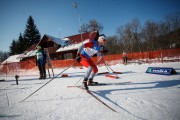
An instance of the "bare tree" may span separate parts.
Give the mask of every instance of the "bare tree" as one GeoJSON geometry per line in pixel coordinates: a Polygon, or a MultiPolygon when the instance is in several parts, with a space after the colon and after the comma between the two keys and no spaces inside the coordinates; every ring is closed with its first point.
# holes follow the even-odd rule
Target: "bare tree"
{"type": "Polygon", "coordinates": [[[123,49],[123,48],[122,44],[117,43],[119,42],[117,36],[110,36],[112,37],[108,37],[107,44],[106,43],[105,48],[109,50],[109,53],[114,54],[122,53],[123,49]]]}
{"type": "Polygon", "coordinates": [[[118,36],[120,43],[124,44],[123,45],[123,47],[126,52],[134,52],[139,50],[140,51],[141,51],[140,44],[141,44],[140,41],[139,34],[141,29],[139,20],[136,18],[135,17],[131,23],[124,24],[126,25],[124,27],[122,26],[118,28],[117,27],[117,31],[119,38],[118,36]]]}
{"type": "Polygon", "coordinates": [[[158,25],[154,22],[149,20],[147,21],[146,21],[145,25],[143,27],[142,32],[143,36],[146,41],[145,43],[146,47],[146,50],[150,50],[150,51],[158,49],[157,48],[157,39],[159,35],[158,32],[158,25]]]}
{"type": "Polygon", "coordinates": [[[132,22],[132,27],[133,37],[133,41],[134,47],[133,51],[142,51],[141,48],[141,41],[139,40],[141,40],[139,35],[141,31],[140,21],[136,18],[134,18],[132,22]]]}
{"type": "Polygon", "coordinates": [[[80,28],[79,33],[84,32],[90,32],[88,31],[89,27],[88,29],[88,24],[82,24],[81,26],[81,30],[80,28]]]}
{"type": "Polygon", "coordinates": [[[101,23],[97,22],[94,18],[93,20],[90,20],[88,24],[82,24],[81,26],[81,30],[79,30],[80,33],[82,29],[82,32],[88,32],[97,31],[102,32],[103,30],[103,25],[102,27],[101,23]]]}
{"type": "Polygon", "coordinates": [[[89,27],[88,25],[89,31],[97,31],[97,29],[100,33],[103,29],[103,25],[102,27],[101,23],[99,23],[94,19],[89,21],[89,27]]]}
{"type": "Polygon", "coordinates": [[[179,35],[178,32],[180,28],[180,12],[176,12],[178,13],[171,14],[166,16],[165,18],[165,22],[166,28],[167,28],[169,33],[172,32],[173,32],[169,38],[170,43],[168,44],[170,44],[170,48],[175,47],[180,44],[179,41],[179,39],[177,39],[179,35]]]}

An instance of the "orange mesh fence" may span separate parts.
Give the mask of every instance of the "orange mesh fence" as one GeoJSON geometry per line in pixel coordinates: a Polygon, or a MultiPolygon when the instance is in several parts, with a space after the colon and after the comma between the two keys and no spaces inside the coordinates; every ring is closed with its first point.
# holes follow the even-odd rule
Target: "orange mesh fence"
{"type": "MultiPolygon", "coordinates": [[[[158,58],[158,59],[163,57],[164,58],[175,58],[173,57],[180,59],[180,48],[177,48],[175,49],[160,50],[145,52],[127,53],[128,59],[129,61],[133,60],[150,59],[154,59],[158,58]]],[[[31,59],[19,62],[20,63],[15,63],[1,64],[0,67],[0,73],[7,73],[9,74],[13,72],[17,72],[17,70],[37,70],[37,65],[36,67],[35,59],[32,59],[31,57],[31,59]]],[[[71,59],[67,60],[52,60],[51,63],[53,68],[62,68],[67,67],[71,65],[75,62],[77,63],[73,65],[75,66],[73,67],[81,66],[81,64],[76,62],[75,59],[71,59]]],[[[104,60],[110,65],[114,65],[117,64],[122,63],[122,54],[117,54],[115,55],[108,55],[104,56],[104,60]]],[[[102,58],[100,57],[93,57],[92,60],[96,63],[102,58]]],[[[104,62],[102,62],[98,64],[100,65],[104,65],[104,62]]]]}
{"type": "Polygon", "coordinates": [[[151,59],[152,59],[164,57],[175,57],[180,55],[180,48],[175,48],[177,49],[171,49],[163,50],[159,50],[146,52],[142,52],[132,53],[128,53],[128,58],[129,60],[136,59],[148,59],[146,58],[151,59]]]}
{"type": "Polygon", "coordinates": [[[20,64],[20,68],[23,69],[31,69],[37,66],[36,65],[35,59],[30,59],[28,60],[22,61],[18,64],[20,64]]]}
{"type": "MultiPolygon", "coordinates": [[[[52,67],[55,68],[61,68],[66,67],[71,65],[76,61],[72,59],[73,60],[55,60],[51,61],[52,67]]],[[[75,65],[76,67],[76,64],[75,65]]]]}
{"type": "Polygon", "coordinates": [[[1,76],[2,74],[11,75],[12,74],[13,75],[18,73],[23,72],[28,70],[37,69],[35,61],[35,59],[31,59],[27,60],[19,62],[10,63],[2,64],[0,66],[0,72],[1,76]]]}

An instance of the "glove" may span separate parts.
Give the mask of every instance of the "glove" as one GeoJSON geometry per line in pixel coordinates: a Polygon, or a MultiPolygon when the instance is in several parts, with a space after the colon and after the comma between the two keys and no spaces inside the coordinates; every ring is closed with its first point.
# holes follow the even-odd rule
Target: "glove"
{"type": "Polygon", "coordinates": [[[102,50],[104,51],[100,51],[105,54],[106,53],[108,53],[108,50],[102,50]]]}
{"type": "Polygon", "coordinates": [[[79,54],[76,56],[76,61],[79,62],[81,62],[82,59],[79,54]]]}

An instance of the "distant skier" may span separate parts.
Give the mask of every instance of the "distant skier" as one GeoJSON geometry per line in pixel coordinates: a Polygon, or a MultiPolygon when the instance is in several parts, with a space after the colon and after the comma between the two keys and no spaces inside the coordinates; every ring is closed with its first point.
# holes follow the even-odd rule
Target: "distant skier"
{"type": "Polygon", "coordinates": [[[123,53],[123,61],[125,65],[127,65],[127,61],[128,57],[127,59],[127,54],[124,50],[123,53]]]}
{"type": "Polygon", "coordinates": [[[37,46],[36,55],[36,65],[37,65],[39,69],[40,75],[39,79],[45,79],[46,77],[46,68],[45,70],[46,60],[47,56],[45,51],[43,51],[45,50],[40,47],[42,46],[37,46]]]}
{"type": "Polygon", "coordinates": [[[109,52],[106,50],[104,50],[104,44],[106,43],[106,39],[105,35],[100,35],[98,38],[98,40],[91,40],[90,42],[86,43],[79,47],[76,58],[76,61],[81,63],[81,64],[87,68],[87,70],[84,77],[83,84],[85,86],[83,86],[87,91],[88,89],[88,85],[93,85],[98,84],[98,82],[94,82],[93,79],[95,75],[98,71],[98,69],[96,65],[96,63],[95,65],[91,59],[92,56],[96,54],[99,55],[103,55],[101,54],[109,52]]]}

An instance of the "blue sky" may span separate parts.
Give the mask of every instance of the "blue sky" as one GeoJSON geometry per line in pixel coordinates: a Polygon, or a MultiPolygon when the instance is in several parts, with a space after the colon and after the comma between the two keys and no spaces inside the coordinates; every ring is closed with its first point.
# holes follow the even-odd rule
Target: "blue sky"
{"type": "MultiPolygon", "coordinates": [[[[0,0],[0,50],[5,51],[9,51],[9,46],[13,39],[18,39],[20,33],[24,33],[26,26],[27,20],[30,15],[32,16],[38,29],[42,36],[46,34],[56,37],[64,37],[72,35],[79,34],[78,30],[80,27],[78,14],[77,9],[73,8],[72,4],[74,0],[0,0]],[[60,32],[58,31],[60,27],[60,32]]],[[[131,22],[134,18],[138,18],[142,26],[146,20],[151,20],[158,22],[163,21],[165,16],[166,15],[177,12],[180,12],[180,0],[75,0],[78,6],[80,13],[81,19],[81,23],[88,23],[90,20],[95,19],[104,26],[103,33],[108,36],[116,34],[116,29],[120,26],[124,25],[129,22],[131,22]]]]}

